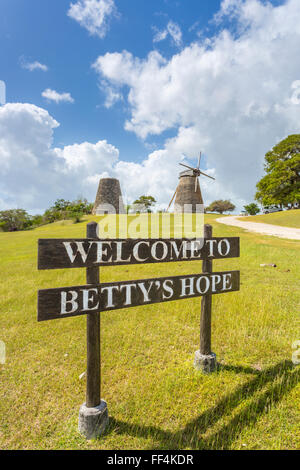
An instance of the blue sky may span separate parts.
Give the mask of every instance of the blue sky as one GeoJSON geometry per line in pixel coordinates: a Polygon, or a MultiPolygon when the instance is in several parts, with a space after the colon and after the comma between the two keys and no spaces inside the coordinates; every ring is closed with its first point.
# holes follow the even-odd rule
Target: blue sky
{"type": "MultiPolygon", "coordinates": [[[[141,58],[145,57],[154,46],[167,57],[171,57],[179,48],[170,41],[163,41],[153,45],[153,27],[163,29],[168,21],[172,20],[179,24],[182,30],[184,41],[189,43],[197,38],[197,31],[202,28],[206,28],[214,13],[219,9],[220,0],[205,1],[191,0],[186,1],[156,0],[131,0],[115,2],[120,16],[111,19],[109,33],[103,38],[91,35],[75,21],[66,15],[72,2],[68,0],[3,0],[1,8],[3,13],[0,17],[0,31],[1,47],[0,51],[1,77],[7,84],[7,100],[13,102],[28,102],[46,108],[61,125],[54,135],[54,143],[59,146],[68,145],[85,140],[93,142],[104,139],[119,147],[125,160],[138,159],[147,155],[143,142],[123,129],[123,123],[128,113],[122,103],[108,110],[103,105],[104,97],[99,89],[96,75],[90,67],[98,56],[110,52],[126,50],[141,58]],[[41,96],[42,90],[49,88],[62,92],[66,91],[70,92],[75,101],[73,105],[65,104],[58,106],[54,103],[49,103],[41,96]],[[19,66],[23,58],[28,62],[38,61],[48,66],[48,72],[37,71],[33,74],[19,66]],[[194,24],[196,29],[188,31],[194,24]]],[[[163,138],[156,138],[155,142],[160,142],[163,138]]]]}
{"type": "Polygon", "coordinates": [[[216,183],[206,180],[201,181],[206,204],[217,198],[230,198],[239,207],[253,200],[257,179],[262,175],[264,153],[280,139],[291,133],[299,132],[300,122],[298,92],[300,76],[300,59],[296,51],[300,33],[300,3],[295,0],[266,2],[258,0],[127,0],[2,0],[0,7],[0,79],[6,83],[6,105],[0,106],[0,208],[23,207],[31,212],[42,211],[60,197],[72,199],[82,194],[93,202],[100,177],[110,175],[120,179],[123,192],[129,201],[145,193],[154,195],[160,204],[166,205],[176,187],[182,151],[194,157],[201,148],[204,152],[203,168],[216,177],[216,183]],[[17,185],[21,189],[17,195],[12,189],[17,185]]]}

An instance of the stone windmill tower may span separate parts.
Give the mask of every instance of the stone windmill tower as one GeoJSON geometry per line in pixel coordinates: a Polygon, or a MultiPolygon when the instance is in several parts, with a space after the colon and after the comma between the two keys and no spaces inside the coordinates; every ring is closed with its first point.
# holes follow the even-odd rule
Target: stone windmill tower
{"type": "Polygon", "coordinates": [[[181,163],[179,164],[189,169],[184,171],[179,174],[179,183],[173,196],[167,209],[168,211],[176,195],[174,210],[174,212],[183,212],[184,210],[188,212],[196,212],[197,208],[197,204],[203,204],[203,200],[202,196],[198,177],[202,174],[203,175],[214,180],[214,178],[206,174],[200,170],[201,152],[200,153],[197,167],[193,168],[185,164],[181,163]],[[184,205],[189,205],[190,207],[186,206],[184,205]]]}
{"type": "Polygon", "coordinates": [[[123,202],[120,184],[118,179],[112,178],[100,178],[98,189],[94,206],[92,212],[93,215],[108,214],[116,213],[117,214],[124,214],[126,213],[123,202]]]}

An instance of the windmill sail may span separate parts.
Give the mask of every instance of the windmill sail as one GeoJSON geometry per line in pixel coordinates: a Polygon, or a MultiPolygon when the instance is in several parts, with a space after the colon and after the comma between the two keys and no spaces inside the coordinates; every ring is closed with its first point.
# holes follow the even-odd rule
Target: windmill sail
{"type": "Polygon", "coordinates": [[[216,179],[208,175],[200,170],[201,157],[202,153],[200,152],[198,160],[198,165],[194,168],[184,163],[178,163],[188,169],[181,172],[179,178],[179,183],[173,196],[170,202],[167,211],[169,209],[176,195],[174,212],[178,212],[187,211],[192,212],[196,212],[198,204],[203,204],[203,200],[201,192],[200,185],[198,178],[202,175],[214,180],[216,179]]]}

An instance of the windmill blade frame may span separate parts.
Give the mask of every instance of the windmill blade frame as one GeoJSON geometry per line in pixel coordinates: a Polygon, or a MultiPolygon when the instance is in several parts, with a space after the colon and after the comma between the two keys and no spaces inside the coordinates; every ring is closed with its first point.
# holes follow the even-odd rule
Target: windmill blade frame
{"type": "Polygon", "coordinates": [[[187,168],[189,168],[189,169],[194,171],[196,169],[194,168],[193,168],[185,164],[181,163],[178,164],[187,168]]]}
{"type": "Polygon", "coordinates": [[[168,206],[167,211],[167,213],[174,199],[178,189],[178,185],[171,200],[168,206]]]}
{"type": "Polygon", "coordinates": [[[199,171],[200,167],[200,163],[202,154],[201,150],[200,152],[198,162],[197,170],[198,169],[199,171]]]}
{"type": "MultiPolygon", "coordinates": [[[[215,180],[215,178],[205,173],[198,168],[200,167],[195,168],[191,167],[190,166],[180,162],[179,165],[183,166],[191,170],[195,173],[199,173],[198,174],[197,176],[201,176],[199,175],[201,174],[213,180],[215,180]]],[[[199,160],[199,165],[200,163],[201,155],[201,151],[200,153],[199,160]]]]}
{"type": "Polygon", "coordinates": [[[200,174],[201,174],[211,179],[215,180],[215,178],[210,176],[211,175],[208,175],[200,170],[199,169],[200,174]]]}

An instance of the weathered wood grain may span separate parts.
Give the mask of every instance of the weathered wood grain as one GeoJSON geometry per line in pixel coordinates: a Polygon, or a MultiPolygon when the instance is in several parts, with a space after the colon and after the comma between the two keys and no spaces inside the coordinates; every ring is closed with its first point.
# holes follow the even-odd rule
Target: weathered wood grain
{"type": "Polygon", "coordinates": [[[182,299],[198,297],[208,294],[220,294],[239,290],[240,280],[240,271],[227,271],[208,274],[199,274],[170,277],[166,277],[99,284],[40,290],[38,294],[38,321],[42,321],[94,313],[102,311],[113,310],[182,299]]]}
{"type": "MultiPolygon", "coordinates": [[[[207,294],[202,297],[201,304],[200,330],[200,353],[204,355],[209,355],[211,352],[211,320],[212,298],[212,294],[207,294]]],[[[204,259],[202,265],[202,269],[203,273],[212,273],[212,259],[204,259]]],[[[204,238],[208,239],[212,238],[212,225],[204,225],[204,238]]]]}
{"type": "MultiPolygon", "coordinates": [[[[86,384],[86,406],[89,408],[98,406],[101,401],[101,374],[100,367],[101,369],[100,360],[100,312],[94,312],[87,315],[87,361],[86,384]]],[[[86,283],[92,285],[99,284],[100,280],[99,267],[90,267],[86,269],[86,283]]],[[[87,238],[91,238],[96,236],[97,223],[92,222],[87,224],[87,238]]]]}
{"type": "Polygon", "coordinates": [[[101,240],[96,238],[80,239],[39,239],[38,244],[38,269],[42,270],[48,269],[76,268],[87,267],[136,264],[170,262],[228,258],[239,257],[240,253],[239,237],[215,237],[210,240],[200,239],[121,239],[111,240],[113,239],[101,240]]]}

